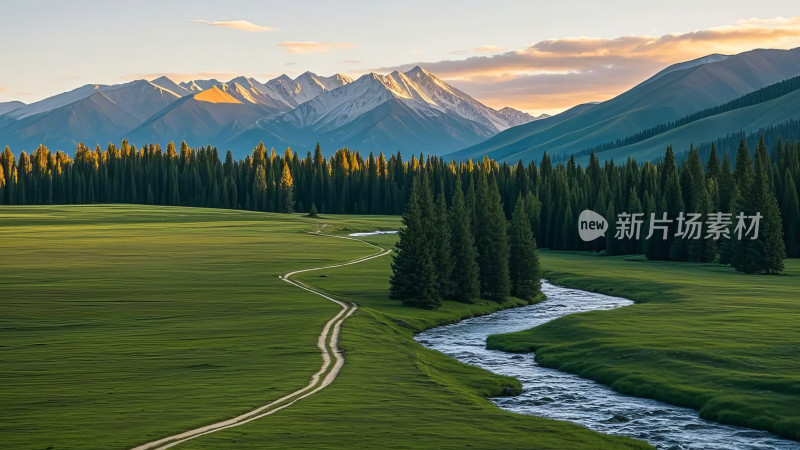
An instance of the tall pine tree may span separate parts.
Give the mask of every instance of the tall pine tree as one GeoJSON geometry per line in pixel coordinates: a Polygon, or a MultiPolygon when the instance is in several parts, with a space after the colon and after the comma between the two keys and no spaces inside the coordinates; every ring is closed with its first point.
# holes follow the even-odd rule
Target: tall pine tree
{"type": "Polygon", "coordinates": [[[784,189],[782,215],[784,227],[786,250],[787,256],[793,258],[800,257],[800,206],[798,202],[797,190],[791,174],[787,168],[784,178],[784,189]]]}
{"type": "Polygon", "coordinates": [[[480,289],[479,268],[477,262],[477,255],[474,238],[472,233],[470,215],[466,207],[460,179],[457,179],[449,215],[451,233],[452,267],[452,299],[462,302],[470,302],[480,296],[480,289]]]}
{"type": "Polygon", "coordinates": [[[401,300],[404,304],[433,310],[441,305],[438,282],[428,230],[420,203],[420,198],[427,193],[422,192],[422,184],[415,179],[402,220],[403,226],[399,232],[399,238],[396,244],[392,264],[392,274],[390,280],[390,298],[401,300]]]}
{"type": "Polygon", "coordinates": [[[536,245],[524,205],[525,201],[521,195],[517,199],[513,212],[509,229],[509,236],[510,256],[509,267],[511,286],[511,295],[527,300],[532,300],[540,291],[540,282],[541,274],[536,245]]]}
{"type": "Polygon", "coordinates": [[[492,177],[491,182],[487,179],[485,171],[481,171],[475,200],[476,244],[480,271],[481,291],[482,297],[499,302],[503,302],[510,293],[509,264],[509,251],[507,237],[507,225],[498,188],[492,177]]]}

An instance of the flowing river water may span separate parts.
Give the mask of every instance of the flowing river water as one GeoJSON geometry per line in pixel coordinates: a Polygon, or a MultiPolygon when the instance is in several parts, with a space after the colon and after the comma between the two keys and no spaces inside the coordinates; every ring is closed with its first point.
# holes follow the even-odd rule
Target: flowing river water
{"type": "Polygon", "coordinates": [[[513,376],[522,382],[523,392],[520,396],[490,399],[500,407],[513,412],[574,422],[603,433],[629,436],[647,441],[658,448],[671,449],[800,449],[800,442],[783,439],[771,433],[720,424],[701,419],[696,411],[652,400],[622,395],[604,385],[570,374],[538,366],[532,353],[516,354],[486,349],[486,337],[492,334],[507,333],[531,328],[569,314],[595,310],[608,310],[632,304],[630,300],[556,286],[543,281],[542,288],[548,299],[538,304],[503,311],[428,330],[417,335],[415,339],[423,345],[449,355],[465,363],[475,365],[499,374],[513,376]]]}

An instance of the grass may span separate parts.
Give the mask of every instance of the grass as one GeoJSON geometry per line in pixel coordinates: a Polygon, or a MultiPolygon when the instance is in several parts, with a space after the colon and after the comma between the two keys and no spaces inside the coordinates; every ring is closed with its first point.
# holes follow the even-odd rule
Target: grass
{"type": "MultiPolygon", "coordinates": [[[[203,209],[125,206],[67,206],[59,207],[0,207],[0,378],[4,387],[0,391],[0,430],[4,448],[124,447],[239,413],[305,385],[321,360],[315,343],[321,327],[339,308],[276,279],[288,267],[311,267],[357,257],[364,253],[363,244],[344,240],[325,239],[303,233],[313,221],[296,217],[203,209]]],[[[368,227],[386,218],[341,218],[343,225],[368,227]]]]}
{"type": "MultiPolygon", "coordinates": [[[[391,258],[385,257],[367,263],[302,274],[297,279],[342,298],[357,302],[361,307],[344,325],[340,342],[347,361],[336,381],[323,391],[268,419],[198,438],[185,444],[185,448],[198,449],[234,448],[257,448],[267,445],[291,448],[465,448],[650,448],[646,443],[622,437],[603,435],[573,424],[506,412],[481,397],[503,395],[504,389],[521,390],[520,382],[513,378],[492,374],[418,345],[412,338],[414,333],[427,328],[526,303],[516,299],[503,306],[489,301],[470,305],[446,301],[440,309],[431,311],[405,307],[387,297],[391,258]]],[[[384,235],[364,239],[384,247],[392,246],[397,236],[384,235]]]]}
{"type": "MultiPolygon", "coordinates": [[[[303,231],[320,228],[335,233],[397,228],[399,217],[327,216],[320,219],[238,211],[127,205],[0,207],[0,390],[0,433],[5,448],[115,448],[128,447],[244,412],[305,385],[321,361],[315,340],[323,325],[339,307],[280,281],[276,275],[294,269],[338,263],[371,253],[372,249],[356,241],[312,236],[303,231]]],[[[306,275],[303,280],[360,303],[363,307],[343,325],[342,340],[347,362],[333,385],[279,413],[237,428],[191,441],[183,447],[242,448],[285,447],[510,447],[591,448],[646,447],[642,442],[595,433],[576,425],[504,412],[480,396],[500,394],[504,388],[520,389],[517,381],[462,364],[413,342],[413,331],[500,308],[492,303],[469,305],[448,303],[438,312],[406,308],[386,298],[389,257],[361,264],[306,275]]],[[[378,236],[371,240],[390,246],[396,236],[378,236]]]]}
{"type": "Polygon", "coordinates": [[[609,385],[622,393],[651,398],[697,409],[702,417],[724,423],[768,430],[788,438],[800,440],[800,269],[800,260],[786,260],[785,276],[757,276],[741,274],[721,265],[663,262],[645,262],[638,258],[604,257],[573,253],[542,251],[541,258],[548,277],[557,284],[629,298],[637,301],[635,305],[611,311],[602,311],[571,315],[530,330],[510,334],[490,336],[487,344],[492,348],[518,352],[536,351],[536,357],[541,365],[577,374],[609,385]]]}

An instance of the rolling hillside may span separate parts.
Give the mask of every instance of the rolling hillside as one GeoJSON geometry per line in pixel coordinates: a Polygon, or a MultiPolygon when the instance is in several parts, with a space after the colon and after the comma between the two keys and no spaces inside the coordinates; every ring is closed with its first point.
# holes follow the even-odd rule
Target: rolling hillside
{"type": "Polygon", "coordinates": [[[626,92],[612,99],[578,111],[574,108],[553,117],[507,130],[484,142],[447,155],[457,159],[489,157],[509,161],[539,159],[545,151],[551,154],[575,152],[615,139],[619,139],[659,123],[677,119],[690,113],[726,102],[747,93],[800,74],[800,47],[792,50],[755,50],[732,56],[713,55],[693,61],[671,66],[626,92]]]}

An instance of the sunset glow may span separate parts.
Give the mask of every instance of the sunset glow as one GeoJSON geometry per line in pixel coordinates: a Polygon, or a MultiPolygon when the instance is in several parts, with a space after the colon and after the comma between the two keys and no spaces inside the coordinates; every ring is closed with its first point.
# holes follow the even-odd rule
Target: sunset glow
{"type": "Polygon", "coordinates": [[[411,1],[395,6],[358,3],[346,8],[334,4],[305,1],[292,8],[280,8],[277,2],[266,2],[263,8],[235,0],[222,5],[209,2],[193,2],[190,8],[144,1],[114,9],[115,17],[126,17],[126,34],[117,32],[112,12],[100,2],[80,13],[57,2],[45,2],[52,13],[40,18],[41,6],[15,5],[6,9],[7,24],[0,34],[18,44],[0,49],[3,63],[16,68],[0,75],[0,102],[18,100],[28,103],[89,83],[107,84],[166,76],[176,82],[213,78],[224,82],[242,74],[264,82],[285,73],[292,78],[306,71],[327,75],[341,72],[354,78],[369,72],[386,73],[421,66],[493,108],[509,106],[534,114],[558,112],[580,103],[606,100],[628,89],[669,65],[714,53],[733,54],[757,48],[789,49],[800,46],[800,4],[780,0],[765,4],[732,4],[723,1],[693,2],[681,0],[662,10],[647,4],[575,1],[547,5],[500,0],[488,10],[468,2],[455,8],[433,2],[411,1]],[[42,23],[34,30],[20,26],[34,18],[42,23]]]}

